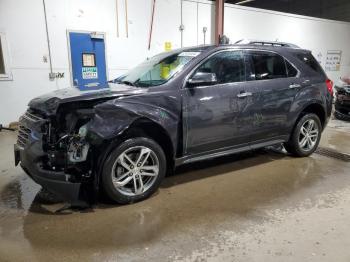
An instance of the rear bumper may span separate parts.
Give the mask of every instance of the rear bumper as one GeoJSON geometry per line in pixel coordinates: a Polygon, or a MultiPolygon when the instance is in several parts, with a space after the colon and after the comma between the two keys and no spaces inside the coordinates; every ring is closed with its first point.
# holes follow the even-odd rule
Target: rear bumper
{"type": "Polygon", "coordinates": [[[54,171],[48,170],[43,169],[41,162],[34,158],[33,159],[34,154],[31,154],[30,147],[29,149],[25,149],[15,144],[14,147],[15,163],[17,166],[20,161],[20,165],[23,169],[33,180],[44,188],[51,192],[55,194],[65,201],[72,203],[76,203],[79,202],[79,194],[81,186],[81,183],[70,182],[71,175],[61,172],[54,171]]]}

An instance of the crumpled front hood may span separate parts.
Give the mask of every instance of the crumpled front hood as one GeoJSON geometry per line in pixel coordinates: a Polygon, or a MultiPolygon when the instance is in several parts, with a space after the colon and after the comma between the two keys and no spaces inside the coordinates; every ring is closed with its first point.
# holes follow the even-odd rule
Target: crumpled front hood
{"type": "Polygon", "coordinates": [[[56,113],[56,111],[60,105],[65,103],[83,101],[87,101],[106,98],[109,99],[117,98],[123,96],[127,96],[145,93],[148,89],[141,88],[137,88],[125,85],[117,84],[107,84],[104,88],[97,90],[85,91],[81,91],[75,87],[62,89],[51,92],[35,98],[30,101],[28,105],[31,109],[39,110],[41,112],[47,115],[51,115],[56,113]]]}

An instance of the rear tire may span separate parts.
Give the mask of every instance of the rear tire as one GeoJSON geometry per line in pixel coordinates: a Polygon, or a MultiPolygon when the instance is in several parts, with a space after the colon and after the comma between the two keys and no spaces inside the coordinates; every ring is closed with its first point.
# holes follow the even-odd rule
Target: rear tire
{"type": "Polygon", "coordinates": [[[284,144],[285,149],[291,154],[298,157],[305,157],[310,155],[317,149],[321,136],[322,130],[322,126],[319,117],[315,114],[309,113],[299,118],[299,119],[292,133],[289,141],[284,144]]]}
{"type": "Polygon", "coordinates": [[[165,175],[166,171],[166,157],[161,147],[156,142],[151,139],[143,137],[139,137],[135,138],[132,138],[122,143],[115,149],[111,152],[104,164],[102,175],[102,186],[105,192],[110,199],[120,204],[127,204],[132,203],[146,199],[156,191],[165,175]]]}

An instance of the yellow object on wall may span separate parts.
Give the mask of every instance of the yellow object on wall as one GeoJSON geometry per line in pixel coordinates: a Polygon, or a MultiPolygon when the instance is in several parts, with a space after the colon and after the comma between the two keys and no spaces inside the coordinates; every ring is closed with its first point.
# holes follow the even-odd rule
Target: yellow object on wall
{"type": "Polygon", "coordinates": [[[171,51],[172,50],[172,46],[171,42],[165,42],[164,46],[164,50],[167,51],[171,51]]]}
{"type": "MultiPolygon", "coordinates": [[[[179,63],[179,61],[175,61],[174,63],[168,64],[163,62],[160,66],[160,77],[163,79],[168,79],[170,75],[172,70],[176,69],[179,63]]],[[[170,51],[172,50],[172,46],[171,42],[166,42],[165,41],[164,46],[165,51],[170,51]]]]}

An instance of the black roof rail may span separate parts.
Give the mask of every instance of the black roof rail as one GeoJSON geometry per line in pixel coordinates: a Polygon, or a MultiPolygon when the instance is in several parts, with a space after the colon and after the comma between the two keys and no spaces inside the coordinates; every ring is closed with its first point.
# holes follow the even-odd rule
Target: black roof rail
{"type": "Polygon", "coordinates": [[[253,45],[270,46],[286,47],[295,48],[300,48],[300,47],[294,44],[284,42],[272,41],[254,40],[244,39],[238,40],[240,41],[235,42],[235,44],[248,45],[253,45]]]}

